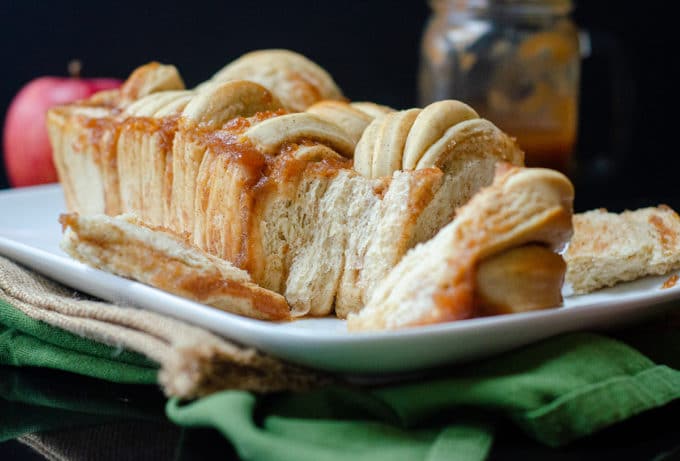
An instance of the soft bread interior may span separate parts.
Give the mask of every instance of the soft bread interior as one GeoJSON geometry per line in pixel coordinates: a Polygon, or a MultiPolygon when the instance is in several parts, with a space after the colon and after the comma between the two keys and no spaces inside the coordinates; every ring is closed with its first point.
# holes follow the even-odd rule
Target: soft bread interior
{"type": "Polygon", "coordinates": [[[511,249],[531,243],[538,243],[554,251],[561,248],[570,238],[572,230],[571,224],[573,187],[565,176],[552,170],[519,168],[504,165],[499,170],[491,186],[483,189],[462,208],[455,220],[446,226],[432,239],[409,251],[378,285],[364,308],[359,313],[348,317],[348,328],[355,331],[393,329],[467,318],[481,314],[475,304],[476,268],[480,262],[511,249]]]}

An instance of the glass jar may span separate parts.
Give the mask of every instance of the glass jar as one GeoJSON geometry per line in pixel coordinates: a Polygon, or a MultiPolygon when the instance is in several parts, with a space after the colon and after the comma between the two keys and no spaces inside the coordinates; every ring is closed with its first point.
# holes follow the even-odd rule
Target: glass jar
{"type": "Polygon", "coordinates": [[[578,31],[570,17],[573,5],[569,0],[431,0],[432,14],[423,35],[419,79],[419,95],[421,106],[442,99],[458,99],[470,105],[483,117],[488,119],[516,138],[526,154],[526,165],[554,168],[567,173],[570,169],[577,132],[580,56],[578,31]]]}

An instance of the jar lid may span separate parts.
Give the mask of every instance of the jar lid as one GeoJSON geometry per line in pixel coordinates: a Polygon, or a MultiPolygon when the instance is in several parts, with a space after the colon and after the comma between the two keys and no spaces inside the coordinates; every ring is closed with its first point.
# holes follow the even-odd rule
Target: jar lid
{"type": "Polygon", "coordinates": [[[480,12],[483,11],[513,14],[530,15],[568,15],[573,9],[573,4],[572,0],[429,0],[433,9],[444,11],[452,9],[476,11],[480,12]]]}

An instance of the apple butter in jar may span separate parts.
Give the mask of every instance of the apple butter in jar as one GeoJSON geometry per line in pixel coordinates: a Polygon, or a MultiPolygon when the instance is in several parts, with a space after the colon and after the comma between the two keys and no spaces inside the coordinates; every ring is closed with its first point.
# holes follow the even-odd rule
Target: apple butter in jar
{"type": "Polygon", "coordinates": [[[491,121],[517,139],[526,156],[526,165],[552,168],[569,173],[577,134],[580,61],[579,34],[570,17],[573,6],[571,0],[431,0],[432,14],[423,35],[419,79],[419,95],[421,106],[442,99],[458,99],[472,106],[483,117],[491,121]]]}

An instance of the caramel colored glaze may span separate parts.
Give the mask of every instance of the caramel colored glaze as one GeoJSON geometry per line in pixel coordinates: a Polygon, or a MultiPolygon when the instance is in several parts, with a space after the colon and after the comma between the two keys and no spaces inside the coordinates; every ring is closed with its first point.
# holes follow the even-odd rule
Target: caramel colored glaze
{"type": "MultiPolygon", "coordinates": [[[[251,219],[252,197],[252,190],[263,177],[268,157],[254,148],[251,143],[241,139],[241,134],[256,121],[268,118],[277,114],[268,112],[257,114],[253,117],[249,118],[238,117],[229,121],[220,130],[214,130],[207,126],[191,124],[184,125],[182,129],[190,136],[191,142],[205,146],[207,151],[204,160],[213,162],[210,170],[220,171],[224,174],[231,170],[230,166],[235,166],[239,168],[239,173],[235,170],[230,174],[241,174],[242,187],[239,199],[239,206],[238,215],[241,222],[241,234],[239,242],[231,242],[230,248],[236,243],[240,249],[229,257],[230,261],[238,267],[245,268],[249,257],[247,228],[251,219]]],[[[206,210],[210,197],[210,188],[207,184],[197,185],[197,193],[200,198],[202,208],[206,210]]]]}
{"type": "Polygon", "coordinates": [[[158,147],[165,152],[171,152],[173,140],[178,127],[179,116],[175,115],[161,118],[145,117],[132,117],[125,119],[122,123],[121,129],[142,132],[151,135],[158,135],[158,147]]]}
{"type": "Polygon", "coordinates": [[[347,169],[351,168],[351,160],[344,158],[325,158],[319,161],[313,161],[311,162],[295,158],[294,153],[299,147],[317,145],[318,143],[306,140],[299,143],[288,143],[283,145],[278,155],[272,157],[273,161],[268,164],[266,175],[269,181],[278,182],[287,182],[301,179],[303,174],[326,178],[332,178],[342,169],[347,169]]]}
{"type": "MultiPolygon", "coordinates": [[[[268,195],[277,191],[280,186],[295,188],[305,175],[317,177],[332,178],[342,169],[351,168],[351,160],[330,158],[315,162],[297,159],[293,154],[301,145],[315,145],[316,143],[308,141],[284,144],[277,154],[271,155],[260,152],[242,135],[250,126],[270,118],[286,114],[286,110],[260,112],[249,118],[237,117],[227,122],[218,131],[202,125],[184,125],[182,129],[191,135],[192,141],[205,146],[211,153],[213,162],[219,162],[220,168],[215,164],[211,170],[227,171],[230,165],[237,165],[242,175],[242,188],[240,193],[238,215],[241,222],[240,242],[235,242],[240,250],[228,259],[241,269],[249,270],[251,258],[258,256],[260,242],[251,236],[256,235],[257,203],[266,203],[268,195]]],[[[205,208],[209,199],[209,189],[204,186],[197,192],[205,208]]]]}
{"type": "MultiPolygon", "coordinates": [[[[167,155],[164,167],[164,176],[165,178],[163,194],[164,206],[164,219],[167,220],[170,211],[172,200],[172,185],[174,180],[173,157],[173,149],[169,149],[167,152],[167,155]]],[[[174,141],[174,135],[173,138],[174,141]]]]}
{"type": "MultiPolygon", "coordinates": [[[[250,298],[254,309],[258,312],[265,314],[265,318],[272,320],[288,320],[290,316],[288,307],[283,303],[274,303],[271,299],[253,295],[252,290],[242,283],[225,279],[217,272],[209,274],[200,274],[187,273],[186,269],[183,264],[169,257],[153,252],[154,267],[163,267],[150,281],[152,285],[166,291],[186,296],[189,294],[191,298],[201,302],[209,302],[213,298],[226,295],[246,299],[250,298]]],[[[152,252],[148,248],[146,252],[152,252]]],[[[143,247],[139,250],[144,252],[143,247]]]]}
{"type": "MultiPolygon", "coordinates": [[[[253,216],[252,212],[256,189],[265,176],[266,164],[271,161],[271,157],[261,153],[248,142],[239,141],[238,131],[248,128],[241,121],[245,119],[235,119],[237,132],[222,130],[206,133],[204,139],[210,149],[225,166],[225,170],[229,168],[230,164],[237,164],[243,174],[243,181],[240,193],[238,215],[241,222],[240,228],[241,230],[240,241],[236,242],[239,248],[236,255],[232,255],[231,261],[238,267],[246,269],[252,253],[251,247],[254,239],[248,236],[253,216]]],[[[206,200],[207,190],[201,190],[202,200],[206,200]]]]}
{"type": "Polygon", "coordinates": [[[215,130],[203,125],[188,126],[186,130],[191,130],[193,141],[206,146],[211,151],[227,158],[245,168],[256,183],[264,173],[264,169],[271,157],[258,151],[250,142],[241,136],[249,127],[264,120],[286,113],[284,110],[257,113],[250,118],[237,117],[224,124],[221,129],[215,130]]]}
{"type": "MultiPolygon", "coordinates": [[[[162,118],[144,117],[131,117],[121,120],[119,111],[105,118],[91,118],[81,115],[74,116],[82,129],[74,147],[77,152],[91,152],[96,163],[105,167],[112,172],[117,171],[116,144],[121,130],[133,130],[157,136],[159,145],[170,156],[166,160],[166,184],[172,184],[172,147],[175,134],[181,129],[192,141],[212,152],[207,160],[213,162],[211,170],[226,172],[234,171],[242,182],[242,189],[240,193],[238,215],[241,222],[240,242],[232,242],[231,247],[239,250],[229,258],[236,266],[247,270],[250,258],[258,254],[254,246],[260,243],[250,236],[257,214],[253,212],[257,201],[266,200],[267,195],[282,185],[293,188],[306,174],[315,177],[332,178],[342,169],[351,169],[351,160],[333,158],[312,162],[297,159],[293,154],[300,146],[317,144],[310,141],[284,145],[277,154],[269,155],[260,152],[242,135],[251,126],[262,121],[288,113],[283,109],[275,111],[260,112],[250,117],[237,117],[226,122],[220,129],[190,122],[176,115],[162,118]]],[[[205,207],[209,199],[207,184],[197,191],[205,207]]],[[[171,201],[172,187],[168,187],[166,193],[167,204],[171,201]]]]}
{"type": "MultiPolygon", "coordinates": [[[[229,132],[235,135],[242,135],[247,129],[256,124],[271,118],[289,113],[284,109],[279,109],[274,111],[267,111],[259,112],[249,117],[236,117],[226,122],[221,128],[221,129],[229,132]]],[[[199,128],[206,128],[199,124],[199,128]]]]}
{"type": "Polygon", "coordinates": [[[74,152],[92,152],[96,163],[104,166],[107,162],[110,166],[115,164],[115,145],[117,141],[120,128],[120,124],[114,117],[92,118],[80,115],[76,115],[75,120],[79,126],[85,128],[79,135],[73,147],[74,152]]]}
{"type": "Polygon", "coordinates": [[[456,272],[450,281],[449,285],[440,288],[433,296],[433,300],[437,308],[434,314],[435,318],[431,319],[425,323],[436,323],[452,321],[470,318],[475,316],[474,305],[474,263],[472,254],[470,253],[456,261],[456,272]]]}
{"type": "Polygon", "coordinates": [[[649,218],[649,223],[655,228],[659,235],[664,252],[672,251],[672,249],[676,247],[676,236],[672,229],[665,225],[664,221],[658,216],[654,215],[649,218]]]}
{"type": "Polygon", "coordinates": [[[202,142],[206,147],[216,154],[226,158],[230,162],[236,163],[248,171],[255,181],[263,174],[265,166],[267,162],[267,155],[260,152],[249,142],[239,141],[239,136],[227,131],[215,131],[205,133],[202,142]]]}
{"type": "MultiPolygon", "coordinates": [[[[389,188],[389,186],[391,182],[391,178],[386,178],[388,179],[381,182],[377,182],[373,187],[373,192],[375,196],[380,198],[381,200],[383,199],[385,194],[389,188]]],[[[409,207],[411,207],[411,204],[409,204],[409,207]]]]}
{"type": "MultiPolygon", "coordinates": [[[[421,192],[420,194],[411,196],[412,199],[408,205],[410,211],[410,215],[415,220],[432,200],[436,192],[434,188],[430,187],[428,188],[418,188],[421,192]]],[[[432,183],[432,176],[436,176],[441,179],[443,176],[443,172],[437,168],[423,168],[425,169],[415,170],[410,173],[420,182],[428,182],[432,183]]]]}
{"type": "Polygon", "coordinates": [[[76,216],[78,215],[75,213],[63,213],[59,215],[58,221],[61,225],[61,229],[62,233],[69,227],[74,227],[77,223],[76,216]]]}
{"type": "Polygon", "coordinates": [[[674,287],[680,278],[677,274],[673,274],[664,282],[661,288],[666,289],[674,287]]]}
{"type": "MultiPolygon", "coordinates": [[[[62,231],[69,227],[79,235],[79,239],[97,248],[115,250],[115,245],[125,245],[129,248],[127,254],[136,256],[132,260],[128,260],[130,267],[124,270],[132,274],[137,270],[143,273],[155,274],[149,278],[149,284],[162,290],[201,302],[210,303],[212,299],[227,296],[250,300],[254,309],[259,313],[265,314],[260,318],[272,320],[286,320],[290,319],[289,308],[284,299],[273,294],[270,296],[256,295],[248,284],[225,279],[221,273],[216,270],[196,272],[184,262],[156,250],[140,241],[119,239],[98,239],[85,236],[79,230],[79,224],[76,213],[60,214],[59,221],[62,225],[62,231]]],[[[188,241],[184,240],[185,245],[193,247],[188,241]]],[[[198,253],[202,251],[194,247],[198,253]]]]}

